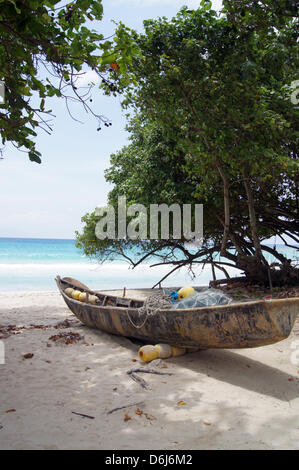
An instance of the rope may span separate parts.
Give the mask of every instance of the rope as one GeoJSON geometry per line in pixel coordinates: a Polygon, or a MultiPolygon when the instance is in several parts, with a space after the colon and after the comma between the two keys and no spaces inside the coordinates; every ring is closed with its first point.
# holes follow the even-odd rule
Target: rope
{"type": "Polygon", "coordinates": [[[137,329],[139,329],[143,327],[149,317],[155,315],[162,309],[166,309],[170,308],[172,304],[171,300],[172,300],[171,296],[164,291],[156,294],[151,295],[144,301],[144,305],[138,309],[139,316],[145,315],[145,319],[141,325],[136,325],[131,318],[129,314],[129,310],[127,308],[127,316],[132,325],[137,329]]]}

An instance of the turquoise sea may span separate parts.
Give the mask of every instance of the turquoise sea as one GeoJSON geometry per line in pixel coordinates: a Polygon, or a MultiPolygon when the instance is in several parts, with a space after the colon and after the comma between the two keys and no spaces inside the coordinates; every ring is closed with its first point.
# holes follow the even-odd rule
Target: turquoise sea
{"type": "MultiPolygon", "coordinates": [[[[56,285],[54,279],[57,274],[76,278],[94,289],[132,288],[151,287],[168,272],[168,267],[150,268],[149,264],[142,265],[133,270],[129,267],[127,263],[121,260],[104,264],[89,260],[75,246],[75,240],[47,239],[0,238],[0,291],[49,291],[56,290],[56,285]]],[[[212,278],[210,266],[203,269],[199,267],[195,270],[196,280],[191,280],[187,269],[183,269],[163,282],[163,287],[172,286],[178,286],[188,284],[207,285],[212,278]]],[[[282,247],[278,250],[287,254],[289,258],[294,259],[299,256],[298,250],[282,247]]],[[[231,275],[238,275],[239,271],[231,269],[231,275]]],[[[224,277],[219,271],[219,278],[224,277]]]]}

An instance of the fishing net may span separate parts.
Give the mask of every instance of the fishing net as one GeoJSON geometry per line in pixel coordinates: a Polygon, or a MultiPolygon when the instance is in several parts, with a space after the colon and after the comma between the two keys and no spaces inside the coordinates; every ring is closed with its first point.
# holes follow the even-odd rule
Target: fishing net
{"type": "Polygon", "coordinates": [[[171,295],[163,291],[149,296],[144,302],[143,306],[138,309],[138,313],[140,318],[145,318],[141,325],[136,325],[132,320],[130,316],[128,310],[127,313],[128,317],[130,321],[135,328],[142,328],[146,322],[149,317],[154,315],[158,313],[162,309],[168,309],[173,306],[172,301],[171,295]]]}
{"type": "Polygon", "coordinates": [[[165,292],[159,292],[159,293],[149,296],[145,301],[143,306],[139,308],[140,315],[145,314],[149,316],[155,315],[159,310],[164,309],[170,308],[172,306],[172,302],[171,295],[165,292]]]}
{"type": "Polygon", "coordinates": [[[144,319],[141,325],[136,325],[130,317],[128,310],[127,313],[129,319],[132,325],[136,328],[142,328],[149,317],[157,314],[160,310],[172,308],[173,309],[191,309],[201,307],[217,305],[223,305],[230,304],[233,299],[229,295],[225,294],[220,290],[210,288],[199,292],[195,292],[195,294],[180,301],[176,301],[174,302],[170,292],[163,291],[149,296],[144,302],[143,306],[138,309],[139,318],[144,319]]]}
{"type": "Polygon", "coordinates": [[[182,300],[174,303],[173,308],[176,309],[183,309],[203,307],[208,306],[219,305],[223,305],[230,304],[233,299],[229,295],[225,294],[220,290],[216,289],[210,289],[212,288],[196,293],[192,296],[182,300]]]}

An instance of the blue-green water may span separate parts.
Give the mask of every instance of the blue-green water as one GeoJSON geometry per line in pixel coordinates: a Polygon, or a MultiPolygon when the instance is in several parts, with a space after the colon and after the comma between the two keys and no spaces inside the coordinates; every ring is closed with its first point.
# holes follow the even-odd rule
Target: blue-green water
{"type": "MultiPolygon", "coordinates": [[[[84,283],[95,289],[152,287],[158,281],[169,271],[168,267],[150,268],[148,263],[131,270],[125,261],[120,260],[102,265],[85,257],[81,251],[75,247],[75,240],[45,239],[0,238],[0,291],[27,291],[56,290],[54,279],[56,275],[73,277],[79,279],[84,283]]],[[[163,286],[178,286],[191,283],[187,269],[182,269],[167,279],[163,286]]],[[[191,282],[198,285],[207,285],[212,278],[211,270],[208,266],[203,269],[199,267],[195,269],[196,279],[191,282]]],[[[298,251],[280,245],[279,250],[293,260],[298,256],[298,251]]],[[[239,271],[230,269],[231,275],[238,275],[239,271]]],[[[219,278],[223,278],[223,273],[219,273],[219,278]]],[[[267,259],[271,259],[267,253],[267,259]]]]}
{"type": "Polygon", "coordinates": [[[87,262],[87,260],[80,250],[75,247],[75,240],[47,239],[13,238],[0,238],[0,264],[32,264],[69,263],[76,263],[87,262]]]}
{"type": "MultiPolygon", "coordinates": [[[[0,238],[0,291],[27,291],[56,290],[56,285],[54,280],[57,275],[73,277],[80,280],[91,288],[100,289],[151,287],[167,273],[170,268],[161,268],[151,269],[147,263],[133,270],[129,267],[128,263],[123,260],[114,261],[103,265],[89,259],[76,247],[74,240],[44,239],[0,238]]],[[[179,285],[190,282],[190,278],[187,273],[180,272],[169,279],[163,286],[174,284],[179,285]]],[[[205,273],[198,282],[205,285],[208,281],[209,274],[205,273]]]]}

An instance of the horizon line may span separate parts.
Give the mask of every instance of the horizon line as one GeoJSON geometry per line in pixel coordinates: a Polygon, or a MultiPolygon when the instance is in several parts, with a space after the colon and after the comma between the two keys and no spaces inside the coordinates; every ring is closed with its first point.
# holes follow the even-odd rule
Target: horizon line
{"type": "MultiPolygon", "coordinates": [[[[68,241],[76,241],[76,238],[55,238],[37,237],[6,237],[0,236],[0,240],[8,239],[9,240],[47,240],[68,241]]],[[[278,243],[275,245],[280,246],[286,246],[286,245],[282,243],[278,243]]],[[[263,243],[266,245],[271,245],[271,246],[275,243],[271,242],[273,243],[263,243]]],[[[299,244],[298,247],[299,249],[299,244]]]]}
{"type": "Polygon", "coordinates": [[[55,238],[41,237],[6,237],[0,236],[0,241],[1,239],[20,240],[53,240],[72,241],[76,241],[76,239],[74,238],[59,238],[53,237],[55,238]]]}

